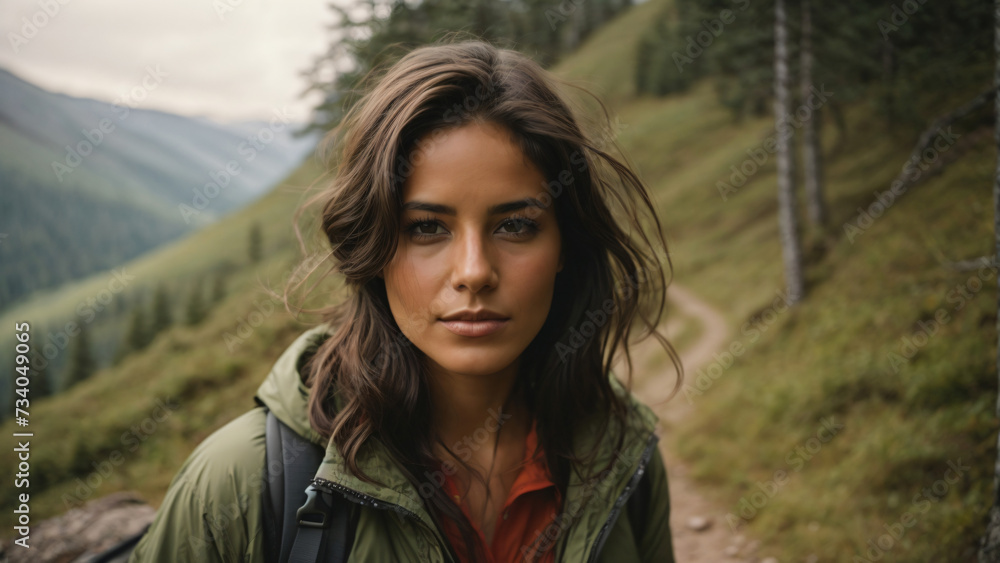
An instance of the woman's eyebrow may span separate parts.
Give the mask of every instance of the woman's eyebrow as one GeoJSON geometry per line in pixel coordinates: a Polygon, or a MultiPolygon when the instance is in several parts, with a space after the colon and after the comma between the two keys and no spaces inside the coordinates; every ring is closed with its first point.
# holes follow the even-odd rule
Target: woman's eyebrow
{"type": "MultiPolygon", "coordinates": [[[[489,215],[496,215],[515,211],[529,207],[533,207],[543,210],[547,207],[539,200],[532,197],[527,197],[519,200],[493,205],[488,209],[489,215]]],[[[403,204],[403,211],[412,210],[419,210],[454,216],[457,213],[454,207],[416,200],[412,200],[403,204]]]]}

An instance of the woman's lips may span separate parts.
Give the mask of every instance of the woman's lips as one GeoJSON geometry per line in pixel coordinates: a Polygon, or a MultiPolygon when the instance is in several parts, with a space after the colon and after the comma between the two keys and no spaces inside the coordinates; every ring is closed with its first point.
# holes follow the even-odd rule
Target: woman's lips
{"type": "Polygon", "coordinates": [[[484,336],[492,334],[504,327],[509,321],[509,319],[491,319],[489,320],[470,321],[456,320],[441,320],[445,327],[454,333],[462,336],[475,337],[484,336]]]}

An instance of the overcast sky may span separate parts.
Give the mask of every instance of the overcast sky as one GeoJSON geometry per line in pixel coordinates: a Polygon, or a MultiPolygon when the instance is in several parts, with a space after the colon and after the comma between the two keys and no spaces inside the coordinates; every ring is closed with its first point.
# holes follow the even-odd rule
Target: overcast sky
{"type": "Polygon", "coordinates": [[[330,36],[327,27],[335,19],[325,0],[299,0],[291,3],[277,0],[1,0],[0,5],[0,28],[5,42],[0,48],[0,66],[47,90],[113,102],[143,82],[149,67],[165,77],[137,106],[226,121],[266,118],[273,109],[287,107],[296,121],[305,121],[317,98],[299,98],[307,83],[299,74],[310,66],[314,57],[325,51],[330,36]],[[47,6],[55,15],[49,16],[42,7],[47,6]]]}

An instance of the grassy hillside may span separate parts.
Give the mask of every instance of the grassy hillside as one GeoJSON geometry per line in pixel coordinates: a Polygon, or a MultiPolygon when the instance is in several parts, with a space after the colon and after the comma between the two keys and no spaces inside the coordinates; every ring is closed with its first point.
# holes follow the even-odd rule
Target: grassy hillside
{"type": "Polygon", "coordinates": [[[996,155],[986,134],[942,174],[912,188],[852,243],[841,228],[888,187],[909,153],[908,144],[885,133],[863,110],[851,115],[847,149],[827,164],[832,229],[824,236],[808,231],[808,299],[792,312],[771,307],[783,286],[773,172],[769,165],[725,202],[714,184],[729,177],[728,167],[746,159],[745,149],[756,146],[766,122],[729,125],[706,93],[681,99],[634,104],[622,113],[629,124],[641,114],[645,131],[674,131],[670,136],[648,134],[638,127],[626,129],[624,144],[656,187],[673,240],[678,282],[694,287],[732,320],[733,338],[747,352],[689,376],[679,401],[691,401],[697,409],[688,424],[671,430],[672,443],[693,465],[705,488],[731,511],[736,529],[746,526],[780,560],[801,560],[816,554],[820,561],[845,561],[856,555],[868,557],[868,540],[876,540],[910,511],[917,519],[885,555],[885,561],[970,560],[959,556],[977,540],[989,505],[996,432],[996,270],[954,272],[941,264],[991,254],[992,244],[990,183],[996,155]],[[933,488],[959,460],[970,467],[957,482],[933,488]],[[845,426],[826,442],[814,439],[826,419],[845,426]],[[905,345],[908,339],[917,342],[915,357],[905,345]],[[937,330],[929,323],[936,317],[945,321],[937,330]],[[760,496],[758,482],[774,496],[760,496]],[[968,296],[956,289],[968,285],[968,296]]]}
{"type": "MultiPolygon", "coordinates": [[[[296,256],[291,226],[291,215],[319,174],[311,160],[270,194],[230,218],[124,267],[135,279],[126,291],[138,291],[157,282],[178,283],[227,260],[236,268],[229,279],[228,296],[213,308],[207,320],[194,327],[176,325],[160,335],[146,351],[126,357],[118,366],[104,370],[66,393],[31,403],[29,431],[33,431],[31,493],[33,518],[39,519],[62,512],[77,502],[126,488],[140,491],[157,504],[175,470],[198,442],[235,415],[253,406],[252,394],[281,350],[307,325],[291,317],[280,304],[261,289],[262,284],[280,292],[296,256]],[[245,261],[246,232],[253,221],[262,223],[265,259],[257,266],[245,261]],[[256,321],[258,312],[265,319],[240,346],[230,346],[225,335],[236,335],[238,326],[256,321]]],[[[334,295],[338,284],[334,278],[318,289],[317,294],[334,295]]],[[[8,499],[16,498],[13,481],[3,484],[8,499]]],[[[27,315],[15,318],[35,323],[35,316],[27,315]]],[[[69,304],[80,296],[59,296],[69,304]]],[[[14,464],[14,458],[4,453],[4,462],[14,464]]],[[[49,306],[58,311],[61,300],[49,306]]],[[[6,429],[13,431],[11,421],[6,421],[6,429]]],[[[319,306],[315,299],[304,305],[319,306]]],[[[102,280],[94,280],[96,291],[102,280]]]]}
{"type": "MultiPolygon", "coordinates": [[[[762,539],[764,553],[786,561],[846,561],[858,557],[891,561],[971,561],[991,502],[993,462],[996,458],[996,268],[956,272],[945,264],[993,254],[991,185],[997,156],[991,129],[963,130],[947,156],[958,160],[907,191],[851,241],[842,225],[858,225],[858,207],[868,208],[889,187],[912,150],[916,134],[891,130],[862,103],[848,110],[844,138],[827,126],[824,140],[831,225],[825,232],[805,226],[807,300],[791,312],[771,307],[784,285],[779,239],[773,156],[735,193],[723,199],[717,189],[773,129],[769,118],[735,123],[717,103],[710,84],[703,83],[688,94],[663,100],[631,99],[615,107],[622,122],[621,145],[655,191],[668,232],[678,282],[694,289],[731,319],[732,341],[747,351],[689,375],[678,402],[692,402],[695,414],[681,427],[668,429],[671,445],[691,463],[705,490],[733,514],[722,526],[762,539]]],[[[630,86],[617,71],[598,74],[631,48],[627,40],[641,23],[636,9],[581,50],[589,58],[567,61],[568,74],[594,83],[611,97],[627,96],[630,86]],[[617,39],[615,54],[598,49],[617,39]]],[[[956,106],[976,92],[955,92],[956,106]]],[[[951,109],[931,106],[928,119],[951,109]]],[[[640,8],[661,9],[667,3],[652,1],[640,8]]]]}
{"type": "MultiPolygon", "coordinates": [[[[275,192],[267,195],[226,219],[118,267],[54,289],[36,291],[30,297],[0,313],[0,322],[9,326],[26,319],[36,326],[43,343],[53,342],[60,346],[60,352],[49,360],[61,374],[70,350],[65,344],[66,324],[88,325],[94,350],[102,365],[109,363],[127,328],[126,310],[142,298],[144,307],[149,308],[153,289],[162,283],[170,295],[174,319],[183,318],[185,300],[197,281],[203,282],[203,292],[216,272],[227,273],[227,292],[242,292],[254,280],[251,274],[247,249],[251,224],[258,223],[261,228],[264,256],[271,260],[276,253],[290,251],[294,240],[290,226],[292,213],[307,186],[311,184],[318,173],[314,162],[310,159],[303,167],[289,176],[275,192]],[[119,279],[128,280],[122,291],[119,279]]],[[[0,336],[0,365],[12,365],[13,333],[0,336]]],[[[6,402],[10,392],[5,386],[0,395],[6,402]]]]}
{"type": "Polygon", "coordinates": [[[996,157],[990,130],[963,131],[948,157],[962,156],[940,173],[908,190],[861,234],[849,240],[842,225],[858,223],[858,207],[868,208],[878,193],[887,190],[911,151],[915,137],[892,131],[861,104],[848,112],[845,139],[828,127],[824,141],[827,156],[840,147],[826,165],[831,226],[825,233],[806,227],[808,299],[792,312],[770,307],[784,285],[779,241],[773,156],[738,192],[723,199],[716,187],[761,144],[771,125],[767,118],[735,125],[717,103],[708,83],[686,95],[666,100],[634,99],[618,108],[624,126],[620,143],[655,190],[673,247],[677,281],[695,289],[731,319],[733,338],[747,352],[691,374],[678,401],[694,403],[695,415],[681,427],[669,429],[672,446],[693,464],[695,475],[733,516],[721,525],[763,539],[764,553],[786,560],[847,561],[855,556],[894,561],[968,561],[984,526],[991,499],[992,464],[996,456],[996,270],[953,271],[945,263],[992,255],[993,245],[991,185],[996,157]],[[825,422],[843,429],[821,432],[825,422]]]}
{"type": "MultiPolygon", "coordinates": [[[[695,404],[693,416],[665,437],[690,463],[704,490],[732,512],[732,526],[762,540],[762,553],[787,561],[848,561],[863,556],[889,532],[900,537],[882,541],[882,561],[968,560],[989,506],[996,431],[996,272],[955,272],[942,264],[992,253],[991,179],[996,156],[989,132],[964,132],[951,150],[962,158],[906,192],[862,234],[849,241],[842,227],[887,188],[909,154],[916,136],[889,129],[863,104],[848,110],[844,138],[828,126],[824,140],[831,225],[825,232],[806,228],[808,299],[790,312],[770,307],[783,286],[773,162],[768,162],[726,201],[716,189],[763,139],[771,123],[765,119],[734,122],[705,82],[686,95],[665,99],[633,98],[622,58],[651,10],[662,9],[665,1],[650,0],[617,19],[556,69],[560,74],[592,84],[612,97],[621,123],[620,145],[654,191],[667,230],[677,282],[691,288],[724,313],[745,353],[707,372],[689,373],[685,389],[675,400],[695,404]]],[[[38,444],[33,452],[33,514],[36,519],[62,511],[62,495],[74,492],[117,449],[126,461],[99,482],[91,497],[124,488],[135,489],[156,505],[175,471],[199,440],[251,406],[251,396],[280,352],[305,326],[277,310],[232,354],[222,336],[255,309],[254,269],[244,266],[228,298],[197,329],[177,328],[160,337],[150,350],[31,411],[38,444]],[[156,398],[173,398],[179,407],[131,452],[121,436],[153,413],[156,398]]],[[[289,221],[297,193],[280,189],[256,205],[133,266],[145,283],[163,276],[191,275],[243,250],[246,228],[253,219],[264,220],[269,257],[261,268],[277,280],[291,259],[289,221]]],[[[307,185],[318,171],[307,165],[288,183],[307,185]]],[[[0,496],[7,504],[14,494],[9,482],[0,496]]],[[[9,451],[0,463],[14,464],[9,451]]]]}

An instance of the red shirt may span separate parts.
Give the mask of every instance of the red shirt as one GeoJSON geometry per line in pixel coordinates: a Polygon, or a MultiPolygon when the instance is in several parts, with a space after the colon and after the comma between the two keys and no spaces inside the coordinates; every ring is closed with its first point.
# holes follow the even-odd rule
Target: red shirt
{"type": "MultiPolygon", "coordinates": [[[[523,561],[532,552],[531,547],[540,534],[544,537],[538,539],[538,550],[549,548],[539,561],[545,563],[554,562],[554,538],[559,530],[554,521],[560,509],[561,497],[556,486],[549,477],[543,451],[539,450],[535,457],[530,457],[537,444],[536,426],[534,420],[525,440],[525,451],[520,470],[510,490],[502,511],[495,524],[492,544],[487,544],[485,535],[469,515],[469,508],[466,502],[459,502],[461,498],[457,486],[446,472],[444,490],[460,507],[476,533],[479,546],[487,556],[486,561],[490,563],[523,561]]],[[[453,521],[445,518],[443,524],[449,540],[463,563],[469,563],[465,551],[465,545],[457,526],[453,521]]]]}

